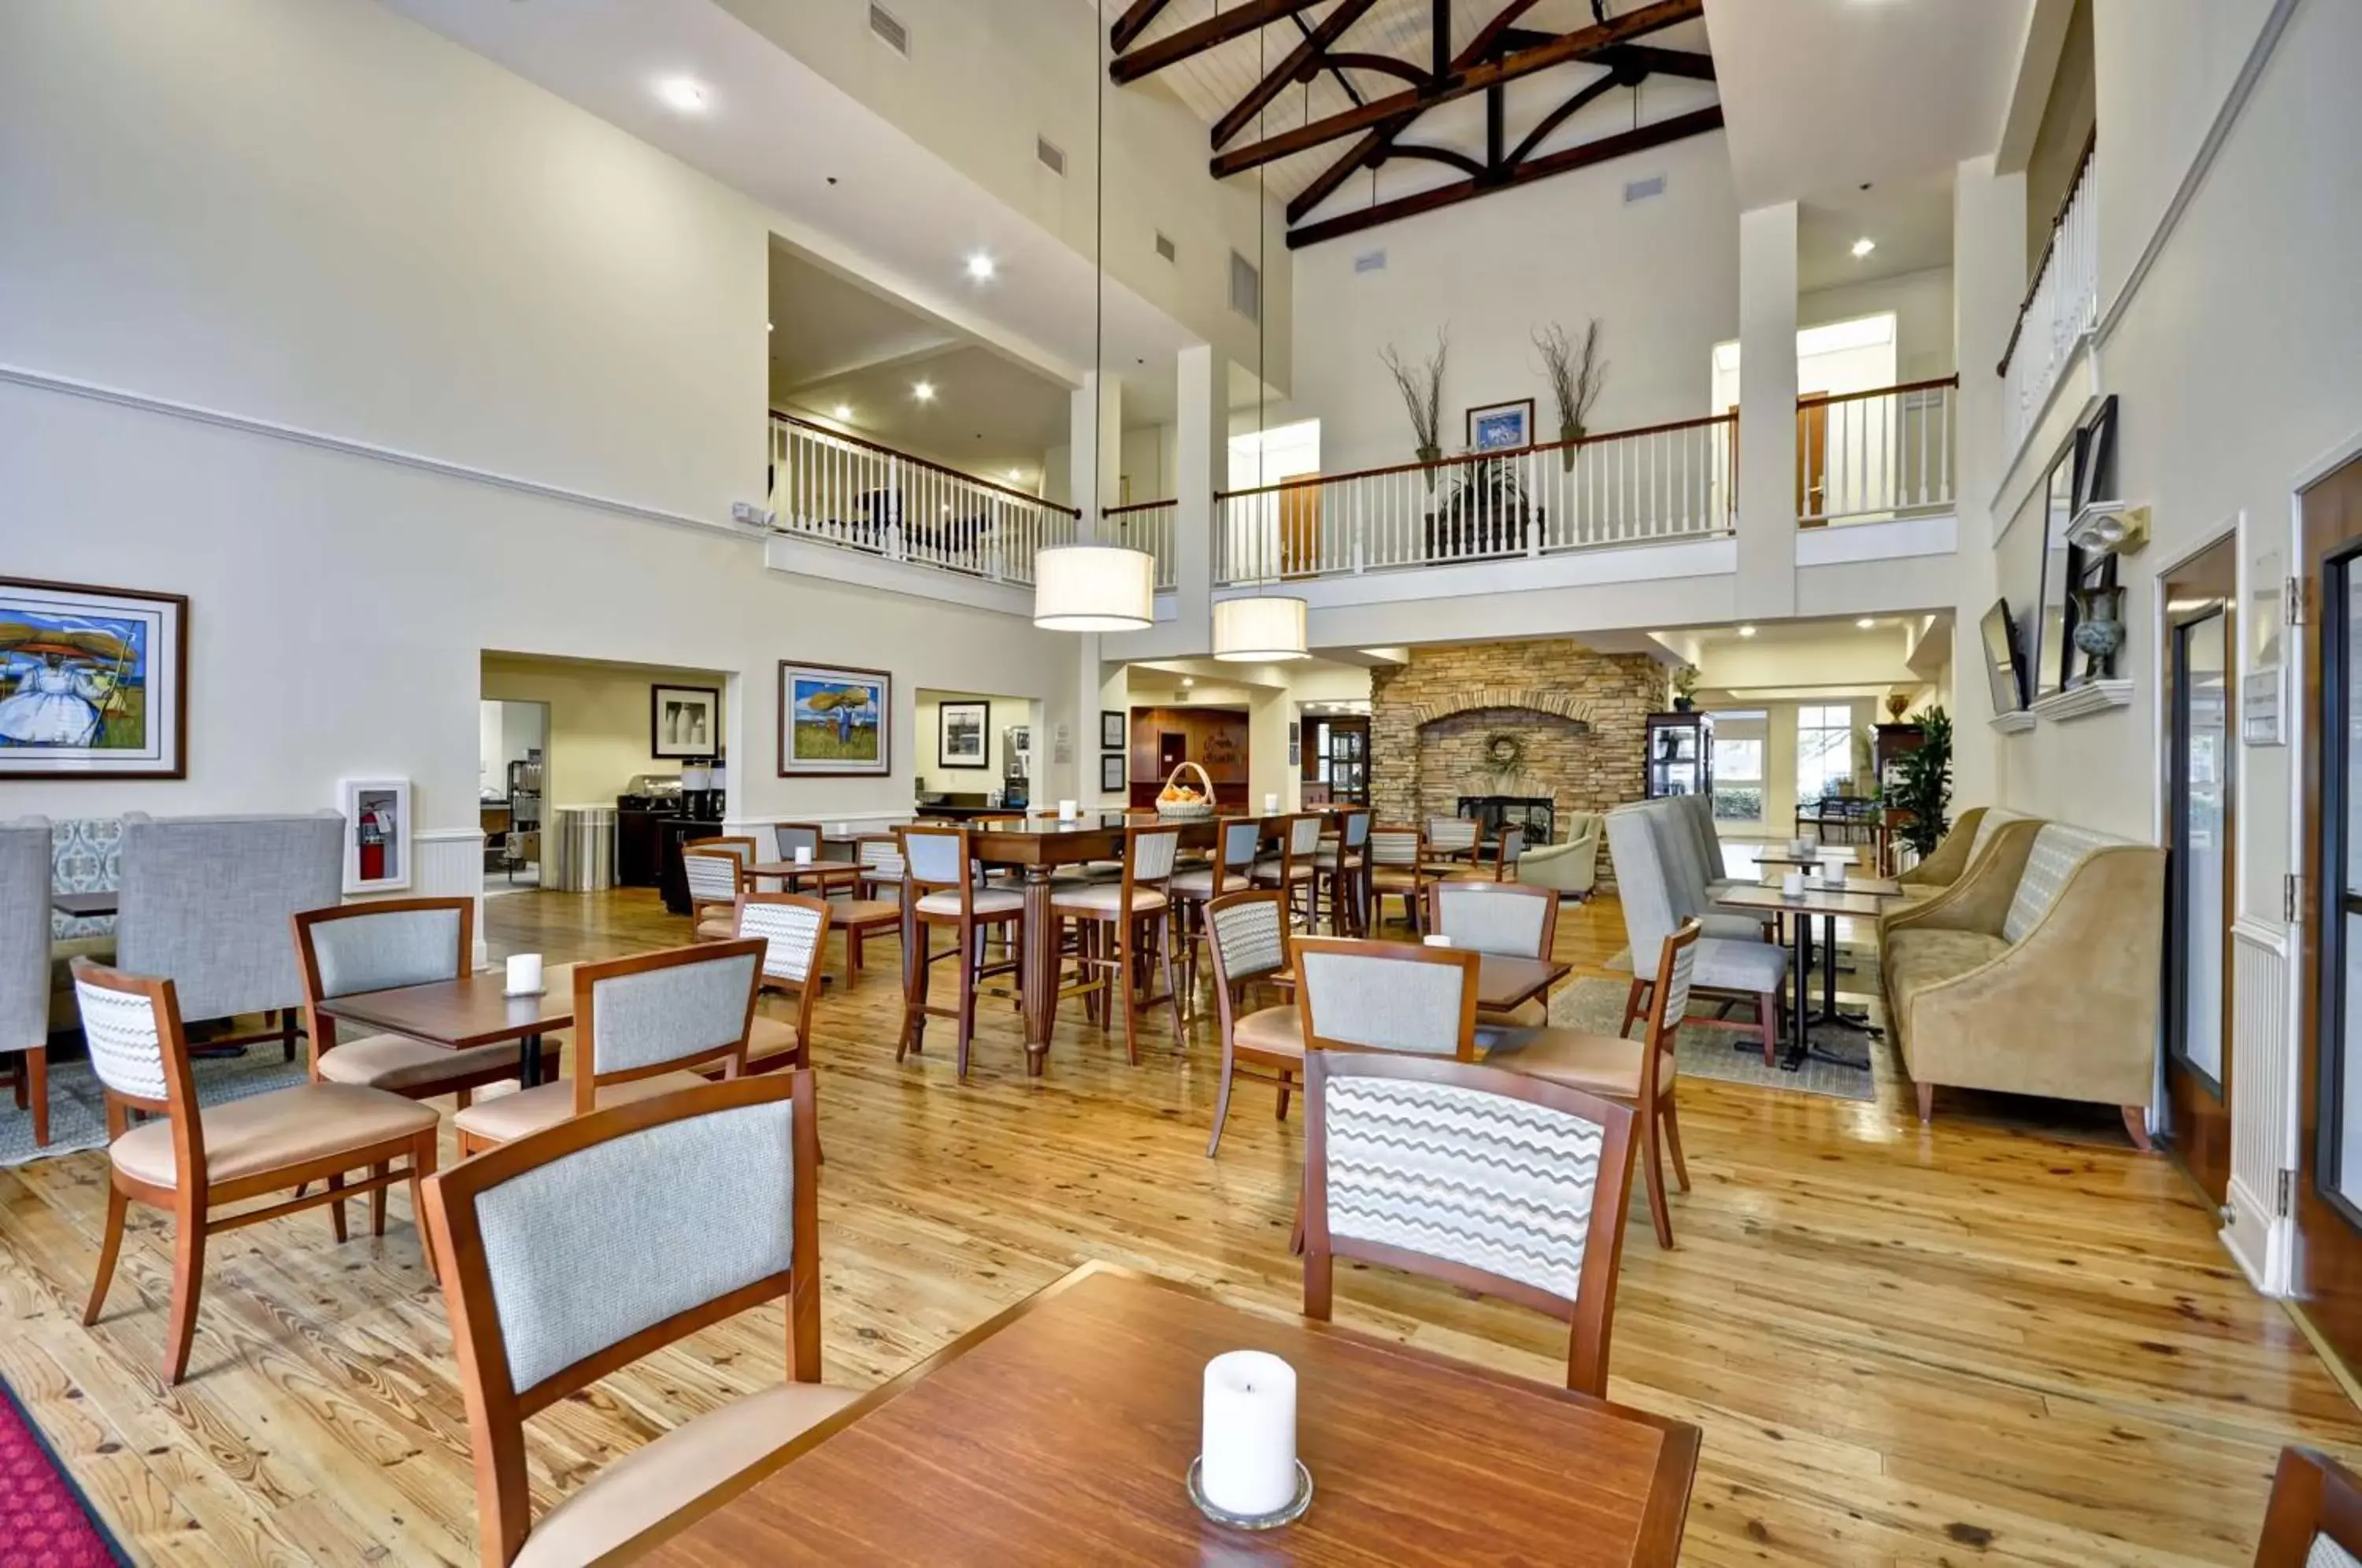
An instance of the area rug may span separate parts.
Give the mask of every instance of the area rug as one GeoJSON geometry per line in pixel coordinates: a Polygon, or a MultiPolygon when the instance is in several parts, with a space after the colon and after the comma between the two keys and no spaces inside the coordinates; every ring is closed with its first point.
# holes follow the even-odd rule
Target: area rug
{"type": "Polygon", "coordinates": [[[17,1568],[127,1568],[131,1560],[116,1542],[6,1382],[0,1379],[0,1562],[17,1568]]]}
{"type": "MultiPolygon", "coordinates": [[[[1853,1031],[1825,1025],[1816,1027],[1810,1037],[1817,1050],[1792,1072],[1764,1065],[1755,1036],[1735,1037],[1730,1032],[1690,1025],[1677,1034],[1677,1058],[1681,1074],[1778,1091],[1866,1101],[1875,1099],[1874,1055],[1882,1048],[1879,1042],[1853,1031]],[[1746,1050],[1734,1046],[1738,1038],[1749,1040],[1746,1050]],[[1825,1060],[1820,1051],[1842,1060],[1825,1060]]],[[[1617,1032],[1627,1001],[1627,982],[1586,977],[1560,992],[1551,1002],[1551,1023],[1611,1036],[1617,1032]]],[[[1850,987],[1841,979],[1839,1001],[1846,1002],[1850,987]]]]}
{"type": "MultiPolygon", "coordinates": [[[[17,1110],[5,1090],[0,1090],[0,1168],[38,1159],[105,1147],[107,1142],[102,1086],[84,1060],[59,1061],[53,1055],[49,1076],[51,1142],[46,1148],[35,1147],[29,1112],[17,1110]]],[[[281,1044],[275,1039],[230,1057],[196,1057],[192,1061],[193,1074],[201,1105],[220,1103],[296,1085],[307,1079],[300,1042],[297,1062],[284,1062],[281,1044]]],[[[0,1554],[0,1565],[10,1562],[0,1554]]]]}

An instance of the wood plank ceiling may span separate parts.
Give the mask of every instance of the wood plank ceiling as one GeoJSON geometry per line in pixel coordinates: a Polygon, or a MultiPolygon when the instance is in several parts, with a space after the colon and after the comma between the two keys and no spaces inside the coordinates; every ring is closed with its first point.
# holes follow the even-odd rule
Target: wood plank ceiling
{"type": "Polygon", "coordinates": [[[1125,0],[1109,27],[1116,84],[1158,83],[1209,125],[1209,171],[1216,178],[1261,179],[1287,204],[1290,247],[1299,247],[1721,127],[1702,0],[1125,0]]]}

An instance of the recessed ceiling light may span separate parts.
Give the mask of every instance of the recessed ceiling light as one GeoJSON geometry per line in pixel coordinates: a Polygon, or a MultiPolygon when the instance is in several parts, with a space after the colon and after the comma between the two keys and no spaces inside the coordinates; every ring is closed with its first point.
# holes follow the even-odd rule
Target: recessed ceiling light
{"type": "Polygon", "coordinates": [[[1008,472],[1007,477],[1010,481],[1014,482],[1021,481],[1023,476],[1021,470],[1011,469],[1008,472]]]}
{"type": "Polygon", "coordinates": [[[996,264],[988,255],[980,252],[968,257],[966,266],[966,274],[973,280],[981,281],[988,280],[995,275],[996,264]]]}
{"type": "Polygon", "coordinates": [[[767,321],[767,333],[775,331],[775,324],[767,321]]]}
{"type": "Polygon", "coordinates": [[[1182,687],[1186,688],[1194,686],[1194,677],[1183,676],[1179,683],[1182,687]]]}
{"type": "Polygon", "coordinates": [[[1869,237],[1862,237],[1854,241],[1850,248],[1851,255],[1856,259],[1865,258],[1875,249],[1876,242],[1869,237]]]}
{"type": "Polygon", "coordinates": [[[663,79],[655,88],[661,101],[676,111],[686,114],[702,113],[707,104],[707,93],[703,86],[690,78],[678,76],[663,79]]]}
{"type": "Polygon", "coordinates": [[[923,381],[913,386],[913,395],[918,401],[924,403],[933,401],[935,395],[935,389],[931,382],[923,381]]]}
{"type": "Polygon", "coordinates": [[[1859,628],[1867,630],[1874,627],[1876,623],[1873,617],[1863,617],[1857,620],[1856,624],[1859,628]]]}
{"type": "Polygon", "coordinates": [[[1743,638],[1753,637],[1756,634],[1757,628],[1750,624],[1738,627],[1738,635],[1743,638]]]}
{"type": "Polygon", "coordinates": [[[852,414],[852,411],[849,405],[842,403],[835,404],[833,413],[833,416],[839,421],[849,420],[852,414]]]}

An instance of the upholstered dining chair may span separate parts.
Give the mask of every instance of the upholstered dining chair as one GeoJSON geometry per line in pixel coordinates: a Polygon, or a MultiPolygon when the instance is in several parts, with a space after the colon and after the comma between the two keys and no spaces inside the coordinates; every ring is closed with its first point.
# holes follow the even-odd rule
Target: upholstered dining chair
{"type": "Polygon", "coordinates": [[[1167,889],[1175,905],[1175,922],[1184,949],[1183,966],[1184,1017],[1194,1022],[1197,1002],[1198,950],[1207,943],[1207,915],[1212,900],[1249,889],[1261,839],[1261,823],[1255,818],[1224,818],[1218,828],[1214,859],[1206,866],[1179,870],[1172,878],[1167,889]]]}
{"type": "Polygon", "coordinates": [[[1337,832],[1325,837],[1314,855],[1316,903],[1325,885],[1330,902],[1331,933],[1338,934],[1364,935],[1367,929],[1368,901],[1365,879],[1368,867],[1367,843],[1374,815],[1368,808],[1352,808],[1334,814],[1337,832]]]}
{"type": "Polygon", "coordinates": [[[1476,1027],[1481,955],[1473,950],[1427,946],[1366,939],[1300,936],[1290,944],[1303,1039],[1308,1050],[1373,1050],[1475,1060],[1479,1053],[1476,1027]]]}
{"type": "Polygon", "coordinates": [[[926,1021],[933,1016],[953,1019],[956,1029],[956,1076],[966,1081],[974,1035],[977,995],[984,980],[999,974],[1023,974],[1022,921],[1024,895],[1017,889],[979,885],[968,828],[916,823],[898,830],[905,868],[904,1015],[895,1059],[922,1050],[926,1021]],[[955,960],[957,980],[955,1006],[946,1008],[929,1001],[933,966],[947,957],[955,960]],[[1004,959],[987,963],[981,937],[993,929],[1020,933],[1004,959]],[[933,949],[931,927],[950,927],[957,940],[949,950],[933,949]]]}
{"type": "Polygon", "coordinates": [[[1405,920],[1416,933],[1419,925],[1420,872],[1424,845],[1422,834],[1415,826],[1376,825],[1370,832],[1367,854],[1372,931],[1383,922],[1385,900],[1390,897],[1401,899],[1405,920]]]}
{"type": "Polygon", "coordinates": [[[2329,1456],[2310,1449],[2292,1445],[2281,1451],[2253,1568],[2362,1568],[2362,1481],[2329,1456]]]}
{"type": "Polygon", "coordinates": [[[36,1148],[47,1147],[50,1137],[47,1043],[50,1024],[52,856],[52,832],[45,818],[0,823],[0,1066],[11,1070],[16,1107],[28,1111],[36,1148]]]}
{"type": "Polygon", "coordinates": [[[1255,885],[1284,888],[1288,895],[1292,919],[1300,914],[1306,931],[1316,929],[1319,916],[1315,862],[1325,818],[1319,812],[1303,812],[1284,817],[1278,852],[1256,861],[1251,875],[1255,885]],[[1297,902],[1300,891],[1304,904],[1299,912],[1297,902]]]}
{"type": "Polygon", "coordinates": [[[855,1392],[822,1384],[817,1208],[818,1156],[812,1075],[801,1068],[787,1076],[743,1078],[600,1110],[546,1129],[463,1163],[425,1184],[425,1227],[439,1261],[476,1467],[480,1562],[488,1568],[575,1568],[613,1552],[855,1401],[855,1392]],[[537,1521],[532,1518],[525,1421],[656,1349],[784,1297],[786,1381],[688,1420],[592,1474],[537,1521]]]}
{"type": "Polygon", "coordinates": [[[1474,819],[1456,816],[1432,816],[1427,820],[1425,834],[1428,858],[1434,861],[1465,860],[1473,863],[1479,852],[1482,824],[1474,819]]]}
{"type": "Polygon", "coordinates": [[[855,886],[856,897],[869,900],[900,902],[905,875],[900,840],[892,834],[864,834],[855,841],[856,862],[860,874],[855,886]]]}
{"type": "Polygon", "coordinates": [[[458,1144],[463,1158],[591,1111],[702,1085],[704,1069],[718,1068],[732,1078],[743,1073],[767,944],[759,938],[723,940],[574,966],[574,1035],[570,1077],[474,1104],[453,1118],[458,1144]]]}
{"type": "Polygon", "coordinates": [[[696,841],[683,846],[682,855],[684,877],[691,907],[692,941],[728,941],[735,933],[735,900],[745,880],[745,867],[754,862],[756,841],[751,837],[727,836],[696,841]]]}
{"type": "Polygon", "coordinates": [[[1054,936],[1063,948],[1065,925],[1073,922],[1076,930],[1074,960],[1081,983],[1072,988],[1098,1002],[1094,1013],[1103,1030],[1112,1010],[1121,1011],[1128,1062],[1138,1065],[1137,1014],[1142,1008],[1164,1003],[1169,1010],[1175,1048],[1182,1046],[1185,1029],[1173,966],[1174,937],[1169,887],[1180,845],[1181,829],[1174,824],[1135,824],[1127,827],[1118,880],[1053,888],[1054,936]],[[1146,982],[1146,960],[1152,949],[1161,969],[1164,987],[1160,996],[1146,982]]]}
{"type": "Polygon", "coordinates": [[[736,906],[736,935],[743,939],[759,939],[764,944],[757,990],[784,990],[793,996],[794,1012],[792,1022],[756,1012],[749,1021],[745,1055],[748,1072],[808,1067],[811,1026],[815,1003],[822,988],[821,972],[834,908],[828,900],[800,894],[743,892],[736,906]]]}
{"type": "MultiPolygon", "coordinates": [[[[1553,955],[1559,901],[1553,889],[1484,880],[1442,879],[1428,884],[1425,931],[1449,939],[1452,946],[1469,948],[1480,954],[1548,961],[1553,955]]],[[[1497,1021],[1515,1021],[1511,1015],[1485,1015],[1497,1021]]],[[[1548,994],[1537,1003],[1547,1020],[1548,994]]]]}
{"type": "Polygon", "coordinates": [[[1292,1088],[1300,1081],[1304,1054],[1302,1018],[1293,999],[1250,1011],[1245,1005],[1253,987],[1284,987],[1290,983],[1290,926],[1282,892],[1275,889],[1233,892],[1212,900],[1205,909],[1222,1056],[1220,1084],[1207,1154],[1215,1157],[1226,1121],[1232,1087],[1241,1075],[1274,1084],[1277,1091],[1276,1117],[1284,1121],[1292,1088]]]}
{"type": "Polygon", "coordinates": [[[811,877],[802,878],[789,890],[815,891],[824,898],[841,892],[851,893],[860,878],[860,869],[855,862],[830,862],[825,860],[823,831],[820,823],[783,823],[773,824],[775,845],[779,861],[793,863],[799,850],[807,850],[816,869],[811,877]]]}
{"type": "MultiPolygon", "coordinates": [[[[345,1200],[408,1181],[416,1212],[419,1180],[436,1168],[438,1119],[434,1110],[392,1093],[354,1084],[315,1082],[200,1108],[173,981],[117,972],[77,957],[72,972],[93,1070],[103,1085],[108,1133],[109,1178],[104,1239],[83,1323],[94,1324],[107,1296],[132,1201],[169,1211],[173,1217],[174,1261],[164,1362],[165,1382],[177,1385],[186,1374],[208,1241],[215,1233],[324,1205],[330,1206],[337,1241],[347,1240],[345,1200]],[[284,1190],[297,1196],[230,1214],[220,1210],[242,1200],[284,1190]],[[132,1128],[128,1118],[135,1110],[156,1117],[132,1128]],[[301,1190],[315,1180],[326,1185],[308,1197],[301,1190]],[[356,1171],[368,1174],[349,1186],[345,1178],[356,1171]]],[[[383,1235],[383,1209],[377,1208],[373,1231],[383,1235]]]]}
{"type": "Polygon", "coordinates": [[[1433,1276],[1457,1286],[1549,1312],[1571,1324],[1567,1387],[1596,1397],[1606,1393],[1609,1342],[1632,1159],[1632,1110],[1599,1097],[1499,1068],[1432,1058],[1315,1051],[1307,1059],[1307,1146],[1304,1192],[1305,1315],[1324,1321],[1331,1316],[1334,1259],[1343,1257],[1433,1276]]]}
{"type": "MultiPolygon", "coordinates": [[[[1665,940],[1698,912],[1676,886],[1666,835],[1671,828],[1645,803],[1619,807],[1607,814],[1607,834],[1634,969],[1619,1033],[1628,1031],[1648,1004],[1653,981],[1644,977],[1642,955],[1661,950],[1665,940]]],[[[1713,919],[1705,918],[1694,959],[1694,989],[1720,1001],[1752,1002],[1754,1019],[1693,1018],[1692,1026],[1734,1030],[1760,1036],[1763,1060],[1768,1066],[1776,1058],[1783,995],[1789,981],[1790,952],[1776,944],[1716,935],[1713,919]]]]}

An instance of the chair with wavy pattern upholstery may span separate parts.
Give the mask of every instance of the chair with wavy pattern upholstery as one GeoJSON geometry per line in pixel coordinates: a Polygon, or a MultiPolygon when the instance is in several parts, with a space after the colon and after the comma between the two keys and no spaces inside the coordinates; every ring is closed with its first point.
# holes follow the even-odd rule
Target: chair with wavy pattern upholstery
{"type": "Polygon", "coordinates": [[[2281,1451],[2253,1568],[2362,1568],[2362,1481],[2325,1454],[2303,1447],[2289,1446],[2281,1451]]]}

